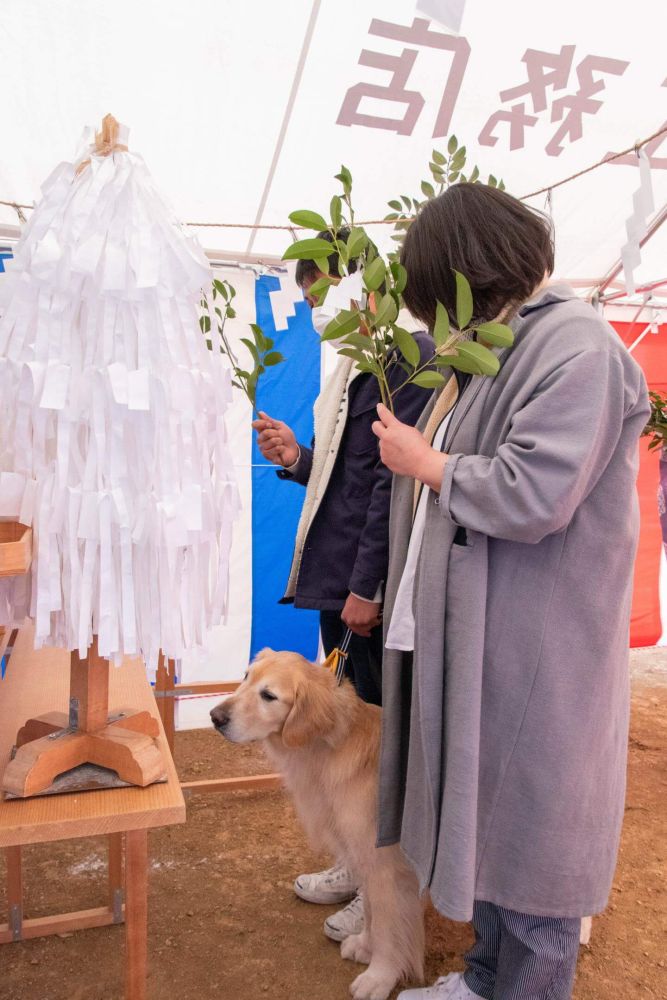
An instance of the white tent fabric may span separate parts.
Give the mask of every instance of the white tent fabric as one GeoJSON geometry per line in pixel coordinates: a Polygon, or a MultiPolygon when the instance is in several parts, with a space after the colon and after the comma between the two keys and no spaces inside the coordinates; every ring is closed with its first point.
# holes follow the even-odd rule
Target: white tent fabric
{"type": "MultiPolygon", "coordinates": [[[[352,171],[357,219],[382,219],[390,199],[402,194],[418,196],[432,148],[443,149],[452,132],[469,150],[468,165],[503,178],[509,191],[520,196],[557,182],[667,126],[664,32],[657,30],[657,0],[639,0],[621,16],[602,3],[564,0],[551,9],[527,0],[492,5],[482,0],[466,0],[460,37],[427,16],[418,0],[289,0],[288,4],[265,0],[123,0],[24,1],[4,5],[0,33],[0,200],[32,203],[57,160],[71,159],[85,125],[97,125],[108,111],[130,127],[130,148],[142,154],[157,183],[182,221],[237,224],[194,229],[214,260],[275,263],[292,238],[288,230],[252,229],[251,225],[286,226],[290,210],[305,207],[325,212],[342,162],[352,171]]],[[[254,522],[274,472],[254,464],[249,406],[238,393],[226,419],[243,508],[233,533],[229,618],[215,631],[206,656],[187,655],[180,666],[182,681],[239,679],[254,641],[253,601],[262,585],[254,522]]],[[[593,288],[619,258],[640,177],[633,153],[617,165],[606,165],[530,202],[553,213],[557,237],[557,275],[575,282],[582,295],[593,288]]],[[[237,316],[228,329],[235,342],[257,315],[257,287],[274,280],[270,309],[278,336],[316,337],[292,318],[305,307],[290,270],[258,278],[263,271],[224,266],[223,275],[237,287],[237,316]]],[[[643,249],[636,284],[663,283],[652,301],[667,312],[667,223],[643,249]]],[[[667,204],[667,138],[648,145],[656,216],[667,204]]],[[[206,725],[208,709],[217,699],[183,697],[178,704],[178,726],[206,725]]],[[[0,237],[17,224],[16,210],[0,204],[0,237]]],[[[387,248],[392,227],[370,226],[373,239],[387,248]]],[[[332,366],[333,350],[323,350],[322,373],[332,366]]],[[[633,319],[635,305],[609,318],[633,319]]],[[[638,326],[638,335],[651,317],[647,309],[638,326]]],[[[442,0],[428,0],[429,12],[438,9],[442,0]]],[[[623,292],[622,273],[613,286],[623,292]]]]}
{"type": "MultiPolygon", "coordinates": [[[[554,182],[656,131],[667,118],[663,33],[657,29],[655,0],[639,0],[618,17],[606,3],[563,0],[551,9],[527,0],[498,4],[466,0],[460,38],[419,12],[415,0],[291,0],[287,5],[264,0],[143,0],[71,0],[66,4],[27,0],[4,6],[0,46],[0,124],[4,148],[0,173],[0,199],[31,202],[55,161],[69,157],[85,124],[97,123],[108,110],[131,128],[131,145],[139,150],[183,221],[282,225],[295,207],[325,208],[336,184],[331,178],[343,162],[352,170],[358,219],[383,218],[387,200],[401,193],[418,194],[430,152],[450,131],[457,134],[483,172],[502,176],[511,192],[520,196],[554,182]],[[492,122],[492,115],[511,112],[529,123],[516,127],[512,150],[509,121],[492,122]]],[[[639,174],[631,155],[626,163],[607,165],[553,192],[553,210],[558,236],[558,275],[588,285],[603,276],[620,252],[639,174]]],[[[290,238],[287,232],[212,227],[199,233],[204,246],[231,254],[280,255],[290,238]]],[[[640,283],[666,279],[667,225],[647,245],[637,276],[640,283]]],[[[667,203],[667,141],[650,150],[656,211],[667,203]]],[[[16,222],[14,210],[3,207],[0,222],[16,222]]],[[[387,244],[387,227],[377,227],[373,236],[387,244]]],[[[545,207],[544,195],[532,203],[545,207]]]]}

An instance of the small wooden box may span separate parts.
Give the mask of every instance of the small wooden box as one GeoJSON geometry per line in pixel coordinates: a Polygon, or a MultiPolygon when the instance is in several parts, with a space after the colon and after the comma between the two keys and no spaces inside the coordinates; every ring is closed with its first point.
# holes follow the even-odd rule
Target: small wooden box
{"type": "Polygon", "coordinates": [[[32,557],[32,528],[15,521],[0,521],[0,577],[20,575],[27,573],[30,569],[32,557]]]}

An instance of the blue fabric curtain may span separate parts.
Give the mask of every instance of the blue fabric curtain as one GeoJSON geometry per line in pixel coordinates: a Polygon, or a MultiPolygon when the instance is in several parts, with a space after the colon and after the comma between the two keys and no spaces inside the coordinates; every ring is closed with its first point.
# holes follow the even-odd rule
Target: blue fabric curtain
{"type": "MultiPolygon", "coordinates": [[[[253,438],[252,453],[252,620],[251,659],[263,647],[293,650],[311,659],[316,658],[318,645],[318,613],[278,603],[283,594],[290,568],[297,525],[306,490],[297,484],[279,480],[273,466],[267,466],[253,438]]],[[[276,332],[269,294],[280,287],[278,278],[270,275],[259,277],[255,284],[256,320],[266,335],[274,339],[276,348],[287,360],[261,377],[258,392],[258,409],[289,424],[300,441],[310,444],[313,431],[312,406],[320,390],[320,343],[311,323],[309,306],[304,302],[296,303],[296,316],[288,318],[288,329],[276,332]]]]}

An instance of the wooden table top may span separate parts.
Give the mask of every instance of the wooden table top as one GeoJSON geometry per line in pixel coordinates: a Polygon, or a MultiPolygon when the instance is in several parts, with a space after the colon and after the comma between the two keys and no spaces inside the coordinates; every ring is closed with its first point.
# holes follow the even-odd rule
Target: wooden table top
{"type": "MultiPolygon", "coordinates": [[[[144,788],[128,787],[0,801],[0,847],[14,846],[172,825],[185,821],[185,806],[180,784],[160,721],[159,745],[164,759],[168,781],[144,788]]],[[[20,632],[9,661],[4,679],[0,680],[0,774],[5,768],[18,730],[27,719],[53,711],[68,711],[70,654],[66,650],[48,648],[37,651],[33,650],[33,629],[27,624],[20,632]]],[[[159,720],[156,704],[141,659],[126,659],[120,667],[110,666],[109,699],[110,711],[130,707],[136,711],[147,710],[159,720]]]]}

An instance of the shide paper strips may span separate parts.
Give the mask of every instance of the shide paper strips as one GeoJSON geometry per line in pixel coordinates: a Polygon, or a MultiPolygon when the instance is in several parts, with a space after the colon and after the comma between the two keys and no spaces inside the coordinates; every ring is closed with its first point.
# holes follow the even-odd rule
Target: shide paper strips
{"type": "Polygon", "coordinates": [[[174,659],[205,642],[208,631],[225,618],[232,523],[239,503],[223,416],[231,398],[231,378],[220,354],[208,351],[198,326],[197,304],[211,279],[208,261],[195,239],[181,227],[157,191],[141,157],[129,151],[100,156],[87,147],[78,160],[91,160],[77,173],[77,163],[62,163],[48,179],[3,281],[0,328],[0,516],[17,518],[34,528],[34,555],[31,577],[0,580],[0,624],[20,623],[28,614],[35,619],[36,645],[58,645],[84,654],[96,634],[100,653],[118,663],[123,655],[141,654],[153,672],[160,650],[174,659]]]}

